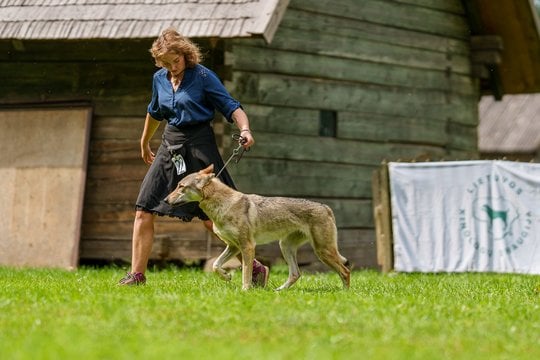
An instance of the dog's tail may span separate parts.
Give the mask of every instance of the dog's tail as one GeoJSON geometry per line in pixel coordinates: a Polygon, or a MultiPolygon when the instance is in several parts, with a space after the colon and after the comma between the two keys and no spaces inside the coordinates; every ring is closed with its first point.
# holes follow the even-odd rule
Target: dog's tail
{"type": "MultiPolygon", "coordinates": [[[[337,246],[337,242],[338,236],[336,223],[335,216],[332,209],[328,206],[324,205],[326,209],[328,212],[328,216],[332,218],[333,223],[335,227],[335,234],[336,244],[337,246]]],[[[350,270],[352,270],[353,266],[353,265],[348,259],[343,256],[338,252],[338,255],[341,263],[350,270]]]]}
{"type": "Polygon", "coordinates": [[[331,217],[335,225],[336,222],[335,217],[333,211],[330,206],[329,206],[325,204],[320,204],[325,208],[328,213],[328,216],[331,217]]]}

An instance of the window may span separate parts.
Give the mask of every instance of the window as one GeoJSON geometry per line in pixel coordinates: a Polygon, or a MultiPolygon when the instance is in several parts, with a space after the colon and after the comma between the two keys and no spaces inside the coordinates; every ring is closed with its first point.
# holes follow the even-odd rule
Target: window
{"type": "Polygon", "coordinates": [[[323,137],[337,137],[337,112],[330,110],[321,110],[319,120],[319,135],[323,137]]]}

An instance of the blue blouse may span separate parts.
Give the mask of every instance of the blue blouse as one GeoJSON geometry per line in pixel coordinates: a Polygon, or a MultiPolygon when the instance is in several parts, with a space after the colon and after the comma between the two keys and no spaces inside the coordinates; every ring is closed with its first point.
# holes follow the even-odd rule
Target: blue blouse
{"type": "Polygon", "coordinates": [[[197,65],[193,68],[186,68],[183,79],[178,89],[174,91],[171,83],[167,76],[169,72],[163,68],[157,71],[153,76],[152,97],[147,112],[155,119],[160,121],[165,119],[169,124],[177,126],[212,121],[216,109],[226,117],[227,121],[232,122],[231,114],[242,105],[229,94],[215,73],[202,65],[197,65]]]}

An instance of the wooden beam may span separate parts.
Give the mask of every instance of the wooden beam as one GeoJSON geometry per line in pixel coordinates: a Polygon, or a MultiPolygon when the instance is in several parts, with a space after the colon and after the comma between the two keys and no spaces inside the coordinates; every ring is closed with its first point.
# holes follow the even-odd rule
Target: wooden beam
{"type": "Polygon", "coordinates": [[[504,48],[503,40],[500,36],[492,35],[476,35],[471,37],[471,59],[473,67],[473,74],[482,79],[487,79],[490,88],[496,100],[501,100],[504,93],[503,83],[502,82],[500,66],[502,62],[502,52],[504,48]]]}
{"type": "Polygon", "coordinates": [[[377,250],[377,261],[383,273],[387,273],[393,270],[393,247],[392,234],[391,217],[390,198],[389,181],[388,164],[384,161],[380,168],[374,171],[372,179],[373,205],[373,210],[375,222],[375,227],[377,250]]]}

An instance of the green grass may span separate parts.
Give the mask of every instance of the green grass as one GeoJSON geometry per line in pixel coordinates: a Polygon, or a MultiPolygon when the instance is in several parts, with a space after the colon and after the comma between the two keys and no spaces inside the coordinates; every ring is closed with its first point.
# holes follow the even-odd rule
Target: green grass
{"type": "MultiPolygon", "coordinates": [[[[82,268],[74,272],[55,270],[18,270],[0,267],[0,358],[7,359],[353,359],[540,359],[540,276],[480,274],[435,275],[431,274],[402,274],[387,276],[369,271],[353,271],[351,291],[343,291],[335,273],[305,274],[291,290],[277,293],[269,289],[258,289],[247,292],[240,291],[240,274],[236,272],[231,283],[223,282],[212,274],[206,274],[199,270],[172,268],[148,273],[148,285],[140,287],[119,287],[114,284],[124,275],[120,268],[82,268]]],[[[283,266],[271,270],[271,285],[276,288],[287,276],[283,266]]]]}

